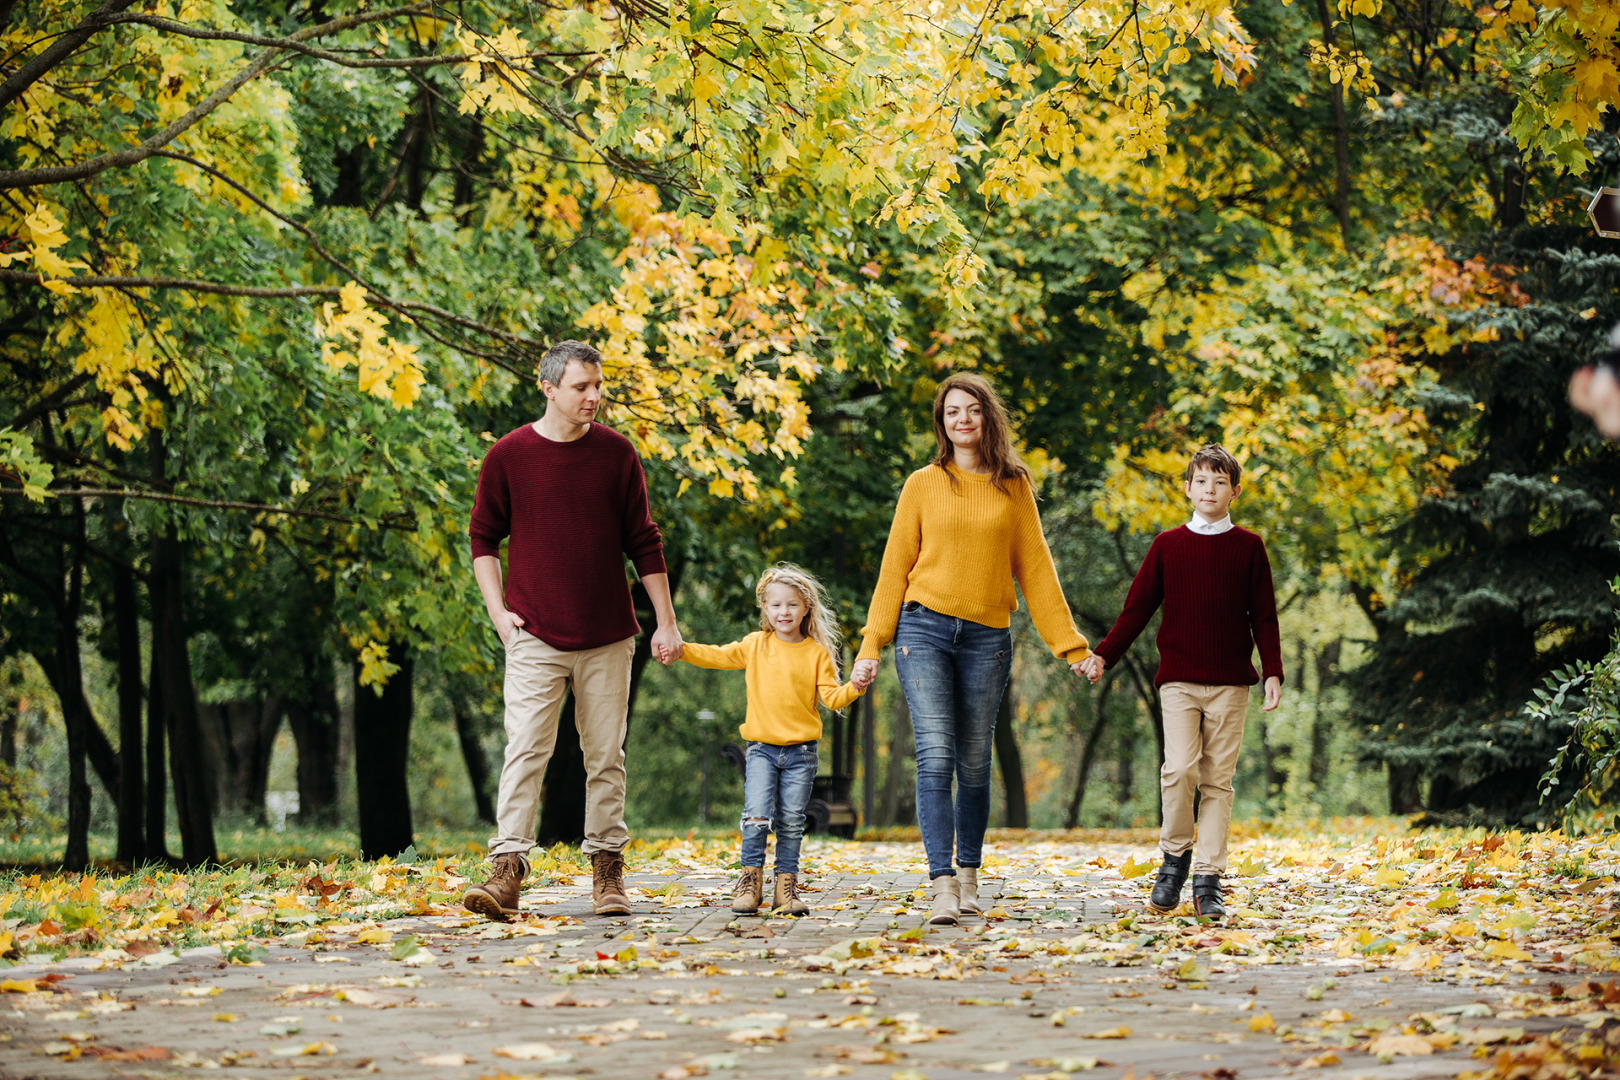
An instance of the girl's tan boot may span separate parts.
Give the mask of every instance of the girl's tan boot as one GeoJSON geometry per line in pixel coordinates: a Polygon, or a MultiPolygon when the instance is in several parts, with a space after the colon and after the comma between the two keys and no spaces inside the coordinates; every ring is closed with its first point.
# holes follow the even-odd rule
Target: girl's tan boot
{"type": "Polygon", "coordinates": [[[754,914],[758,912],[762,899],[762,867],[743,867],[734,892],[734,899],[730,909],[736,914],[754,914]]]}
{"type": "Polygon", "coordinates": [[[773,914],[782,915],[803,916],[808,914],[809,908],[799,897],[798,892],[797,875],[789,873],[776,873],[772,908],[773,914]]]}
{"type": "Polygon", "coordinates": [[[980,914],[982,909],[978,897],[979,869],[975,867],[964,867],[957,870],[957,879],[959,890],[959,907],[962,914],[980,914]]]}
{"type": "Polygon", "coordinates": [[[960,920],[959,887],[957,877],[946,875],[932,879],[933,896],[931,913],[929,923],[935,925],[958,925],[960,920]]]}

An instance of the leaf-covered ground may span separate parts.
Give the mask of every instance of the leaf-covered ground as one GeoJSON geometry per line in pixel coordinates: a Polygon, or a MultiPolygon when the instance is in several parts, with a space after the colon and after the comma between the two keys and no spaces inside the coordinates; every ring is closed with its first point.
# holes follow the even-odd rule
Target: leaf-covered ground
{"type": "Polygon", "coordinates": [[[804,920],[737,918],[728,911],[735,843],[721,839],[637,842],[629,857],[633,917],[610,920],[589,915],[587,866],[568,848],[536,856],[522,920],[502,926],[468,916],[456,903],[467,880],[484,872],[477,856],[260,865],[185,874],[0,876],[0,1074],[81,1076],[221,1067],[242,1075],[326,1075],[366,1068],[402,1075],[637,1075],[687,1077],[739,1067],[745,1075],[948,1076],[975,1070],[1042,1076],[1096,1068],[1159,1074],[1322,1070],[1322,1074],[1456,1075],[1468,1071],[1541,1080],[1620,1069],[1620,955],[1613,940],[1620,836],[1406,831],[1403,823],[1357,822],[1243,833],[1235,841],[1227,922],[1150,915],[1141,904],[1158,858],[1146,833],[993,834],[985,875],[993,900],[984,917],[944,931],[925,928],[924,864],[915,840],[807,843],[811,915],[804,920]]]}

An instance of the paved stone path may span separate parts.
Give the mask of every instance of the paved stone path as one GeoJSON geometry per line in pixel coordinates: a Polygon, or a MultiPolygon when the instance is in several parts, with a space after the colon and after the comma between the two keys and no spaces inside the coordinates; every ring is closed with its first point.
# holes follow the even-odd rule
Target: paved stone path
{"type": "MultiPolygon", "coordinates": [[[[60,975],[53,993],[0,995],[0,1077],[84,1078],[126,1076],[337,1077],[372,1072],[392,1077],[834,1077],[941,1080],[981,1073],[1060,1078],[1066,1074],[1237,1077],[1448,1077],[1474,1067],[1466,1037],[1477,1025],[1502,1024],[1508,995],[1530,981],[1466,985],[1324,957],[1311,964],[1251,966],[1215,951],[1110,957],[1087,933],[1139,909],[1145,884],[1092,875],[987,881],[994,917],[928,930],[921,874],[829,874],[817,881],[809,919],[739,918],[729,913],[729,878],[712,872],[629,877],[633,897],[657,889],[663,906],[644,898],[631,918],[599,918],[588,913],[588,879],[525,893],[525,909],[539,916],[508,926],[437,915],[269,941],[259,965],[225,964],[217,947],[193,948],[165,967],[95,968],[89,958],[6,970],[10,980],[60,975]],[[1379,1059],[1354,1046],[1412,1023],[1465,1037],[1456,1047],[1426,1056],[1379,1059]]],[[[1596,1018],[1510,1019],[1533,1034],[1596,1018]]]]}

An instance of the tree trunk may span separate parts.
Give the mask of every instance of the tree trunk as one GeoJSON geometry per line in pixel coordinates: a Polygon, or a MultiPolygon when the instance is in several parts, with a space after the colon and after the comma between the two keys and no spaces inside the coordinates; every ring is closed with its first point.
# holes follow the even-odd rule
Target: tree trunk
{"type": "Polygon", "coordinates": [[[304,650],[302,681],[286,701],[286,717],[297,749],[298,819],[301,824],[327,825],[334,823],[337,798],[339,728],[338,709],[331,668],[324,651],[317,645],[304,650]]]}
{"type": "Polygon", "coordinates": [[[1391,814],[1404,815],[1414,813],[1421,809],[1420,786],[1420,771],[1416,765],[1399,765],[1389,764],[1388,768],[1389,805],[1391,814]]]}
{"type": "Polygon", "coordinates": [[[577,844],[584,840],[585,822],[586,775],[582,750],[575,720],[575,698],[570,690],[561,711],[555,747],[544,778],[541,796],[541,808],[537,831],[537,843],[544,848],[558,843],[577,844]]]}
{"type": "Polygon", "coordinates": [[[1521,163],[1517,160],[1511,160],[1503,168],[1501,183],[1501,197],[1498,204],[1498,216],[1499,226],[1504,230],[1517,228],[1524,223],[1525,216],[1523,207],[1526,184],[1526,179],[1521,163]]]}
{"type": "MultiPolygon", "coordinates": [[[[1332,103],[1334,122],[1335,188],[1334,208],[1346,249],[1350,246],[1349,167],[1348,156],[1348,137],[1345,102],[1345,89],[1342,80],[1332,84],[1332,103]]],[[[1331,50],[1335,47],[1335,34],[1327,0],[1316,0],[1325,45],[1331,50]]]]}
{"type": "Polygon", "coordinates": [[[915,796],[914,777],[909,777],[906,762],[914,756],[914,738],[908,705],[902,692],[898,698],[898,706],[892,724],[882,805],[882,825],[912,824],[915,819],[915,796]],[[908,793],[912,796],[909,802],[906,797],[908,793]]]}
{"type": "Polygon", "coordinates": [[[414,843],[408,779],[410,729],[414,712],[413,661],[406,647],[394,642],[389,647],[389,661],[399,667],[377,694],[377,689],[359,684],[360,664],[354,664],[354,757],[361,852],[366,860],[398,855],[414,843]]]}
{"type": "Polygon", "coordinates": [[[1066,811],[1064,828],[1071,829],[1077,828],[1090,772],[1094,763],[1096,750],[1106,727],[1108,718],[1107,708],[1114,682],[1111,678],[1102,685],[1095,704],[1095,715],[1091,731],[1087,735],[1077,773],[1074,792],[1066,811]]]}
{"type": "Polygon", "coordinates": [[[88,865],[88,836],[91,796],[86,771],[86,702],[82,689],[82,673],[76,633],[77,618],[58,627],[55,649],[39,657],[58,698],[66,730],[69,769],[68,788],[68,833],[62,868],[68,872],[84,871],[88,865]]]}
{"type": "Polygon", "coordinates": [[[876,824],[876,750],[875,727],[875,689],[866,693],[857,706],[861,727],[862,779],[862,794],[861,813],[867,825],[876,824]]]}
{"type": "Polygon", "coordinates": [[[130,867],[137,863],[146,855],[144,768],[142,749],[142,723],[143,689],[137,601],[134,575],[127,567],[113,566],[113,617],[117,646],[119,725],[120,736],[117,859],[130,867]]]}
{"type": "Polygon", "coordinates": [[[1013,728],[1014,706],[1013,695],[1009,687],[1002,696],[993,738],[995,755],[999,763],[1005,791],[1004,828],[1028,828],[1028,806],[1021,755],[1013,728]]]}
{"type": "Polygon", "coordinates": [[[1115,820],[1115,827],[1126,827],[1129,823],[1125,818],[1126,809],[1134,797],[1134,739],[1126,738],[1121,741],[1119,757],[1116,762],[1116,799],[1117,809],[1115,820]]]}
{"type": "Polygon", "coordinates": [[[459,695],[452,694],[451,703],[459,744],[473,793],[478,817],[480,821],[493,826],[495,822],[495,812],[491,789],[489,765],[482,746],[474,716],[459,695]]]}
{"type": "Polygon", "coordinates": [[[480,161],[485,144],[483,125],[476,115],[462,117],[462,124],[465,131],[465,139],[456,167],[457,172],[453,188],[453,205],[461,211],[459,222],[466,229],[472,225],[474,207],[474,172],[480,161]]]}
{"type": "MultiPolygon", "coordinates": [[[[175,861],[167,848],[167,781],[165,739],[166,725],[160,666],[162,657],[157,647],[157,631],[154,619],[152,649],[149,661],[147,704],[145,811],[145,846],[142,857],[148,861],[170,863],[175,861]]],[[[149,586],[149,600],[154,597],[149,586]]]]}
{"type": "Polygon", "coordinates": [[[211,764],[205,756],[184,619],[184,577],[181,547],[176,528],[172,523],[154,538],[150,574],[153,619],[153,646],[169,748],[169,760],[182,846],[181,859],[188,866],[200,866],[217,859],[210,802],[211,764]]]}
{"type": "Polygon", "coordinates": [[[283,698],[279,697],[226,702],[199,706],[199,716],[215,748],[214,757],[218,782],[214,800],[216,808],[244,815],[260,826],[266,823],[265,798],[274,740],[285,712],[283,698]]]}
{"type": "Polygon", "coordinates": [[[1267,801],[1276,796],[1280,798],[1288,780],[1289,772],[1285,765],[1287,751],[1278,747],[1272,736],[1277,725],[1277,721],[1270,719],[1269,715],[1261,720],[1261,737],[1267,801]]]}

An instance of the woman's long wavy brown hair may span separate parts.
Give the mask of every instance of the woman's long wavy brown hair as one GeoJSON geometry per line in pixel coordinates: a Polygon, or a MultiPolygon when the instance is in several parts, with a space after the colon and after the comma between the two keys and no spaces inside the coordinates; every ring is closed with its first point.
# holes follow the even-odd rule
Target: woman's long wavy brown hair
{"type": "MultiPolygon", "coordinates": [[[[1029,470],[1021,461],[1012,441],[1010,424],[1005,406],[992,385],[980,375],[970,372],[957,372],[950,375],[939,385],[933,404],[933,419],[938,447],[934,463],[943,469],[954,460],[954,444],[950,441],[944,421],[945,398],[953,390],[962,390],[973,396],[981,406],[982,430],[979,452],[983,462],[989,466],[992,482],[1004,494],[1009,494],[1007,483],[1030,478],[1029,470]]],[[[959,481],[946,470],[954,488],[959,481]]]]}

